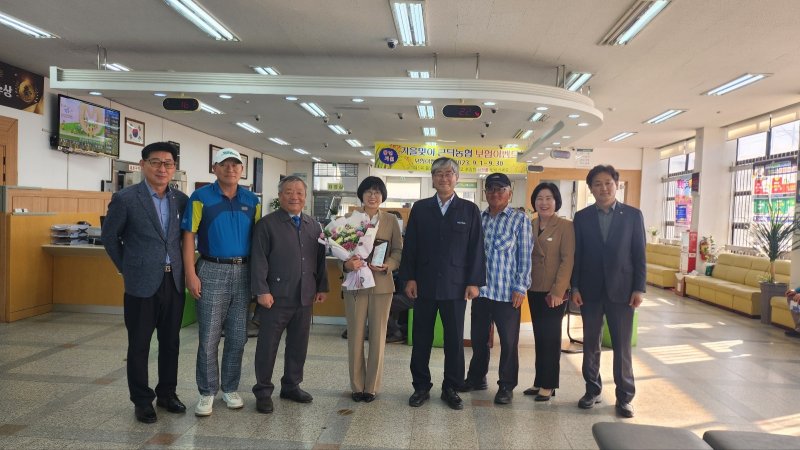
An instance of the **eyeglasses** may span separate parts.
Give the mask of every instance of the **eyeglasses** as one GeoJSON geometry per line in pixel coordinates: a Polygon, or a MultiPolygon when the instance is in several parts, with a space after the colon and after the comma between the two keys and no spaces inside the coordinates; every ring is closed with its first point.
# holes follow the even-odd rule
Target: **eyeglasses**
{"type": "Polygon", "coordinates": [[[382,196],[382,194],[380,191],[374,190],[367,190],[363,192],[364,197],[365,196],[369,196],[373,197],[382,196]]]}
{"type": "Polygon", "coordinates": [[[510,189],[510,188],[506,186],[502,187],[495,186],[487,188],[483,191],[488,194],[501,193],[506,191],[510,189]]]}
{"type": "Polygon", "coordinates": [[[451,178],[455,176],[455,172],[453,171],[443,171],[439,172],[436,172],[432,175],[437,178],[451,178]]]}
{"type": "Polygon", "coordinates": [[[163,166],[166,169],[171,169],[176,167],[175,162],[170,160],[163,161],[156,158],[146,160],[149,165],[154,168],[159,168],[163,166]]]}

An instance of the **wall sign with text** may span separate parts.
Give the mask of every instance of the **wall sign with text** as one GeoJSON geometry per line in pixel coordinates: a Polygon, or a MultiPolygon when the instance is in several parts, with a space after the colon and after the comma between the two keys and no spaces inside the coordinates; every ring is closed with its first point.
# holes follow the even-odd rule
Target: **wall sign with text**
{"type": "Polygon", "coordinates": [[[453,159],[459,164],[461,173],[471,173],[488,174],[496,172],[508,174],[525,174],[527,169],[526,163],[517,161],[517,157],[521,149],[516,148],[508,149],[500,149],[496,146],[476,147],[433,146],[421,144],[413,144],[382,142],[375,142],[375,167],[385,169],[429,172],[433,161],[441,157],[449,157],[453,159]]]}

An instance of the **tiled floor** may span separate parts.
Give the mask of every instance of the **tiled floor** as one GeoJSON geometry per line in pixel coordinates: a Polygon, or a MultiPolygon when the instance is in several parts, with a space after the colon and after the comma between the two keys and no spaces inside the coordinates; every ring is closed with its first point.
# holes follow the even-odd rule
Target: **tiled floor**
{"type": "MultiPolygon", "coordinates": [[[[353,403],[349,397],[346,342],[339,337],[342,326],[314,325],[303,387],[315,396],[312,405],[300,405],[275,398],[275,412],[269,416],[256,413],[252,395],[254,338],[247,343],[240,390],[246,401],[245,409],[231,411],[218,399],[212,417],[196,418],[191,412],[197,397],[194,380],[197,341],[196,325],[183,329],[178,392],[191,411],[181,416],[159,410],[159,421],[151,426],[136,422],[128,398],[125,374],[126,335],[121,316],[93,314],[53,313],[10,324],[0,324],[0,448],[128,448],[132,447],[330,448],[596,448],[591,432],[593,422],[621,420],[614,416],[610,350],[603,353],[602,374],[606,384],[602,403],[590,411],[577,409],[576,402],[583,393],[579,354],[563,354],[561,387],[550,403],[536,403],[520,393],[533,379],[533,339],[530,331],[522,331],[520,384],[512,405],[500,407],[492,404],[494,389],[463,395],[467,407],[462,411],[451,411],[438,399],[439,389],[434,388],[431,401],[420,408],[409,408],[406,401],[412,391],[408,367],[410,347],[396,344],[387,346],[384,391],[373,404],[353,403]]],[[[686,428],[700,435],[707,429],[728,429],[800,435],[800,341],[785,337],[782,330],[651,287],[640,310],[638,344],[633,353],[637,380],[636,417],[629,422],[686,428]]],[[[441,348],[431,356],[435,387],[440,384],[443,361],[441,348]]],[[[151,379],[155,379],[155,349],[151,357],[151,379]]],[[[496,371],[497,351],[495,347],[491,371],[496,371]]],[[[489,373],[490,387],[495,385],[497,374],[489,373]]],[[[276,372],[283,370],[280,360],[276,372]]]]}

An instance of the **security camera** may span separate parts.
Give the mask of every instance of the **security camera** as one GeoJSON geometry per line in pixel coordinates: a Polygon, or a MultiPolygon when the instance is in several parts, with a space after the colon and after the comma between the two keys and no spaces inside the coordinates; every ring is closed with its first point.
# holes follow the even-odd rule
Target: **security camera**
{"type": "Polygon", "coordinates": [[[323,121],[326,125],[329,121],[329,118],[326,116],[324,118],[323,116],[323,121]]]}
{"type": "Polygon", "coordinates": [[[394,49],[396,48],[399,42],[398,40],[393,38],[390,38],[386,40],[388,48],[393,50],[394,49]]]}
{"type": "Polygon", "coordinates": [[[261,120],[261,116],[258,114],[256,114],[254,118],[255,118],[255,121],[259,121],[261,120]]]}
{"type": "Polygon", "coordinates": [[[330,145],[326,142],[324,143],[323,144],[324,148],[328,148],[329,146],[330,145]]]}
{"type": "Polygon", "coordinates": [[[399,119],[402,120],[404,119],[404,115],[403,113],[399,113],[397,114],[399,119]]]}
{"type": "Polygon", "coordinates": [[[491,124],[490,120],[489,122],[485,122],[485,127],[488,128],[489,128],[491,124]]]}
{"type": "Polygon", "coordinates": [[[487,137],[486,136],[486,134],[482,132],[481,134],[480,132],[480,137],[483,138],[487,137]]]}
{"type": "Polygon", "coordinates": [[[350,129],[348,129],[346,130],[348,135],[351,135],[352,134],[352,130],[350,129]]]}
{"type": "Polygon", "coordinates": [[[497,108],[492,108],[490,109],[493,114],[496,114],[498,110],[497,108]]]}
{"type": "Polygon", "coordinates": [[[341,120],[342,118],[342,113],[338,112],[336,114],[337,119],[341,120]]]}

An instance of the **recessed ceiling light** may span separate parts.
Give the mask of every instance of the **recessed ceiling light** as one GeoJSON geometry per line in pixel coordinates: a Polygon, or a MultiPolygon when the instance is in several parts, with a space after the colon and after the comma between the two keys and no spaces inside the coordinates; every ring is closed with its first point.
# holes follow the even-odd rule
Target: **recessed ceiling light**
{"type": "Polygon", "coordinates": [[[250,132],[255,134],[259,134],[263,131],[246,122],[237,122],[236,125],[250,132]]]}
{"type": "Polygon", "coordinates": [[[359,140],[353,139],[346,139],[345,141],[352,147],[362,147],[362,145],[359,140]]]}
{"type": "Polygon", "coordinates": [[[251,66],[251,67],[256,73],[264,75],[269,75],[273,76],[280,75],[280,71],[279,73],[274,67],[264,66],[251,66]]]}
{"type": "Polygon", "coordinates": [[[766,74],[752,74],[748,73],[741,76],[720,86],[705,92],[705,95],[715,95],[719,96],[741,88],[761,80],[770,75],[766,74]]]}
{"type": "Polygon", "coordinates": [[[420,0],[397,0],[390,1],[395,26],[403,46],[424,46],[427,44],[426,39],[425,14],[424,12],[425,2],[420,0]]]}
{"type": "Polygon", "coordinates": [[[270,137],[267,139],[279,145],[281,145],[285,146],[290,145],[289,143],[278,137],[270,137]]]}
{"type": "Polygon", "coordinates": [[[367,150],[361,150],[360,153],[366,156],[373,156],[372,152],[367,150]]]}
{"type": "Polygon", "coordinates": [[[547,111],[549,108],[545,106],[540,106],[535,109],[538,111],[547,111]]]}
{"type": "Polygon", "coordinates": [[[286,95],[285,100],[290,101],[297,101],[298,99],[298,97],[294,96],[287,96],[286,95]]]}
{"type": "Polygon", "coordinates": [[[618,142],[628,138],[636,134],[636,132],[622,132],[608,139],[609,142],[618,142]]]}
{"type": "Polygon", "coordinates": [[[227,94],[219,94],[218,97],[222,99],[231,99],[232,97],[231,95],[227,94]]]}
{"type": "Polygon", "coordinates": [[[191,22],[196,26],[216,40],[229,41],[239,41],[240,39],[230,30],[220,22],[209,12],[193,0],[165,0],[166,3],[191,22]]]}
{"type": "Polygon", "coordinates": [[[529,119],[529,121],[534,122],[540,121],[544,121],[545,117],[546,117],[544,113],[540,112],[535,112],[529,119]]]}
{"type": "Polygon", "coordinates": [[[437,135],[435,127],[423,127],[422,131],[424,136],[433,137],[437,135]]]}
{"type": "Polygon", "coordinates": [[[487,101],[482,104],[485,106],[495,106],[496,104],[496,102],[491,101],[487,101]]]}
{"type": "Polygon", "coordinates": [[[89,95],[98,96],[102,96],[103,94],[101,92],[97,91],[91,91],[90,90],[89,95]]]}
{"type": "Polygon", "coordinates": [[[309,152],[301,148],[295,148],[292,150],[300,154],[305,155],[309,154],[309,152]]]}
{"type": "Polygon", "coordinates": [[[647,120],[643,123],[652,124],[658,124],[666,121],[676,116],[685,112],[687,110],[670,109],[647,120]]]}
{"type": "Polygon", "coordinates": [[[589,124],[585,122],[583,122],[576,124],[580,127],[585,127],[589,125],[589,124]]]}
{"type": "Polygon", "coordinates": [[[561,145],[561,143],[559,142],[552,142],[552,145],[559,146],[557,145],[561,145]]]}
{"type": "Polygon", "coordinates": [[[434,119],[435,116],[434,109],[431,105],[417,105],[418,115],[420,119],[434,119]]]}
{"type": "Polygon", "coordinates": [[[202,102],[200,102],[200,109],[211,114],[225,114],[222,111],[209,105],[202,102]]]}
{"type": "Polygon", "coordinates": [[[542,152],[538,152],[538,155],[544,155],[544,153],[542,152]]]}
{"type": "Polygon", "coordinates": [[[514,134],[513,138],[516,139],[527,139],[533,134],[533,130],[527,129],[520,129],[514,134]]]}
{"type": "Polygon", "coordinates": [[[327,125],[330,130],[339,135],[344,135],[349,134],[347,130],[340,125],[328,124],[330,125],[327,125]]]}
{"type": "Polygon", "coordinates": [[[414,71],[411,70],[407,71],[409,77],[412,78],[424,78],[422,79],[430,78],[430,72],[426,71],[414,71]]]}
{"type": "Polygon", "coordinates": [[[562,136],[562,139],[569,139],[572,137],[568,135],[564,135],[566,136],[562,136]]]}
{"type": "Polygon", "coordinates": [[[326,117],[327,115],[321,107],[315,103],[311,102],[303,102],[298,104],[310,114],[315,117],[326,117]]]}
{"type": "Polygon", "coordinates": [[[46,31],[20,20],[12,16],[0,12],[0,23],[27,35],[37,38],[59,38],[59,36],[46,31]]]}
{"type": "Polygon", "coordinates": [[[419,103],[422,104],[426,105],[431,103],[431,100],[420,100],[419,103]]]}
{"type": "Polygon", "coordinates": [[[168,95],[165,93],[160,92],[156,92],[152,95],[159,97],[165,97],[168,95]]]}
{"type": "Polygon", "coordinates": [[[576,119],[580,117],[580,114],[571,114],[567,116],[572,119],[576,119]]]}
{"type": "Polygon", "coordinates": [[[320,158],[316,157],[312,157],[310,158],[316,162],[320,162],[323,160],[320,158]]]}
{"type": "Polygon", "coordinates": [[[364,99],[362,98],[354,98],[350,100],[355,103],[360,103],[364,102],[364,99]]]}

